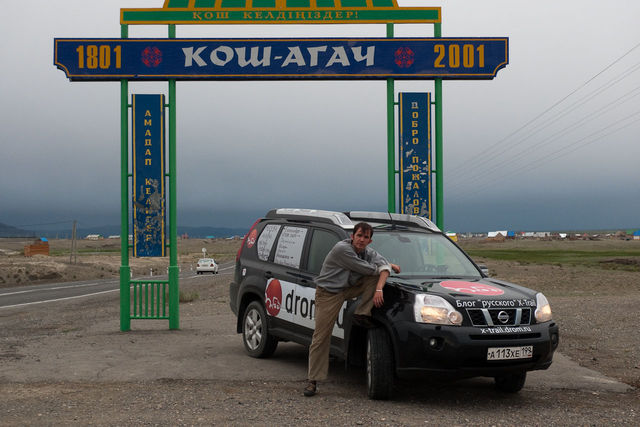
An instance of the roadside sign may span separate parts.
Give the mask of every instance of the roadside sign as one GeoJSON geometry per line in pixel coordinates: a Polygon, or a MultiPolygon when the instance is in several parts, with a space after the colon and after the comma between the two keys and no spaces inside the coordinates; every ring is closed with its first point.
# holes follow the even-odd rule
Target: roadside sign
{"type": "Polygon", "coordinates": [[[132,164],[133,168],[132,181],[134,257],[165,256],[165,163],[164,148],[165,142],[164,109],[164,95],[145,95],[133,94],[132,99],[132,164]]]}
{"type": "Polygon", "coordinates": [[[434,78],[453,79],[492,79],[508,62],[508,37],[495,38],[330,38],[274,39],[54,39],[54,64],[64,72],[70,80],[164,80],[168,79],[189,80],[247,79],[252,80],[273,79],[430,79],[434,78]]]}
{"type": "Polygon", "coordinates": [[[432,220],[431,197],[431,93],[399,93],[399,151],[400,179],[399,183],[400,191],[400,213],[422,216],[432,220]]]}
{"type": "Polygon", "coordinates": [[[120,12],[120,24],[142,24],[146,25],[161,24],[338,24],[432,23],[441,23],[441,7],[399,7],[396,0],[191,0],[167,0],[162,8],[123,8],[120,12]]]}

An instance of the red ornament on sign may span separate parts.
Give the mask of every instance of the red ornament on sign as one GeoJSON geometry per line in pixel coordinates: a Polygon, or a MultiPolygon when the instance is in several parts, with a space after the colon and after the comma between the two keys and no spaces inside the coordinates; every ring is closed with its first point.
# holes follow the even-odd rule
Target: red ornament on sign
{"type": "Polygon", "coordinates": [[[399,47],[394,54],[395,58],[395,63],[401,68],[407,68],[411,66],[414,62],[415,53],[409,48],[407,47],[399,47]]]}
{"type": "Polygon", "coordinates": [[[148,67],[157,67],[162,61],[162,52],[158,48],[154,46],[155,47],[147,47],[143,50],[141,55],[143,63],[148,67]]]}

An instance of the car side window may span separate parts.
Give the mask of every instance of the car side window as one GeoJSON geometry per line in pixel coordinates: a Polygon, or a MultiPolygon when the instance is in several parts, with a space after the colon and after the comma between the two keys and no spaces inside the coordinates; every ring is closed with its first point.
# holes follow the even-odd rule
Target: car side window
{"type": "Polygon", "coordinates": [[[309,254],[307,266],[309,272],[318,275],[320,271],[325,258],[328,253],[338,241],[340,241],[339,237],[334,233],[319,229],[315,229],[313,233],[311,243],[309,249],[309,254]]]}
{"type": "Polygon", "coordinates": [[[289,226],[285,226],[282,231],[278,240],[274,261],[275,263],[298,269],[300,266],[301,257],[308,228],[289,226]]]}
{"type": "Polygon", "coordinates": [[[274,243],[277,235],[281,225],[275,224],[268,224],[263,229],[257,242],[257,248],[258,258],[263,261],[267,261],[271,252],[274,243]]]}

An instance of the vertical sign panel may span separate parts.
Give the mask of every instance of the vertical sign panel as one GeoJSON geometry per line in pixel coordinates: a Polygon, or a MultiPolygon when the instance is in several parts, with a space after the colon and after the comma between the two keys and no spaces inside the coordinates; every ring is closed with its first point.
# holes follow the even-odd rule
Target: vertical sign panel
{"type": "Polygon", "coordinates": [[[133,222],[134,256],[139,257],[165,256],[165,161],[164,157],[165,146],[164,95],[134,95],[132,97],[133,110],[132,121],[132,129],[133,141],[132,146],[133,182],[132,186],[133,194],[133,222]]]}
{"type": "Polygon", "coordinates": [[[432,215],[431,195],[431,93],[399,93],[399,126],[400,192],[400,212],[403,213],[421,216],[431,219],[432,215]]]}

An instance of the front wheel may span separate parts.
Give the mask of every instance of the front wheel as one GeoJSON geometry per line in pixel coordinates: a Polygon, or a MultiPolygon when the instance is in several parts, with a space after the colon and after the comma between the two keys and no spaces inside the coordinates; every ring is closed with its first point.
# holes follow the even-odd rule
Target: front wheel
{"type": "Polygon", "coordinates": [[[383,328],[373,328],[368,330],[367,338],[366,361],[367,385],[368,396],[370,399],[383,400],[389,399],[392,394],[394,382],[394,363],[390,339],[389,336],[383,328]]]}
{"type": "Polygon", "coordinates": [[[267,319],[265,311],[261,303],[257,301],[253,301],[248,306],[243,315],[242,328],[243,343],[246,351],[251,357],[260,358],[265,358],[269,357],[275,352],[278,343],[277,339],[268,333],[267,319]]]}
{"type": "Polygon", "coordinates": [[[495,377],[495,388],[503,392],[512,393],[516,393],[520,391],[523,387],[525,383],[526,379],[526,372],[521,372],[513,373],[495,377]]]}

